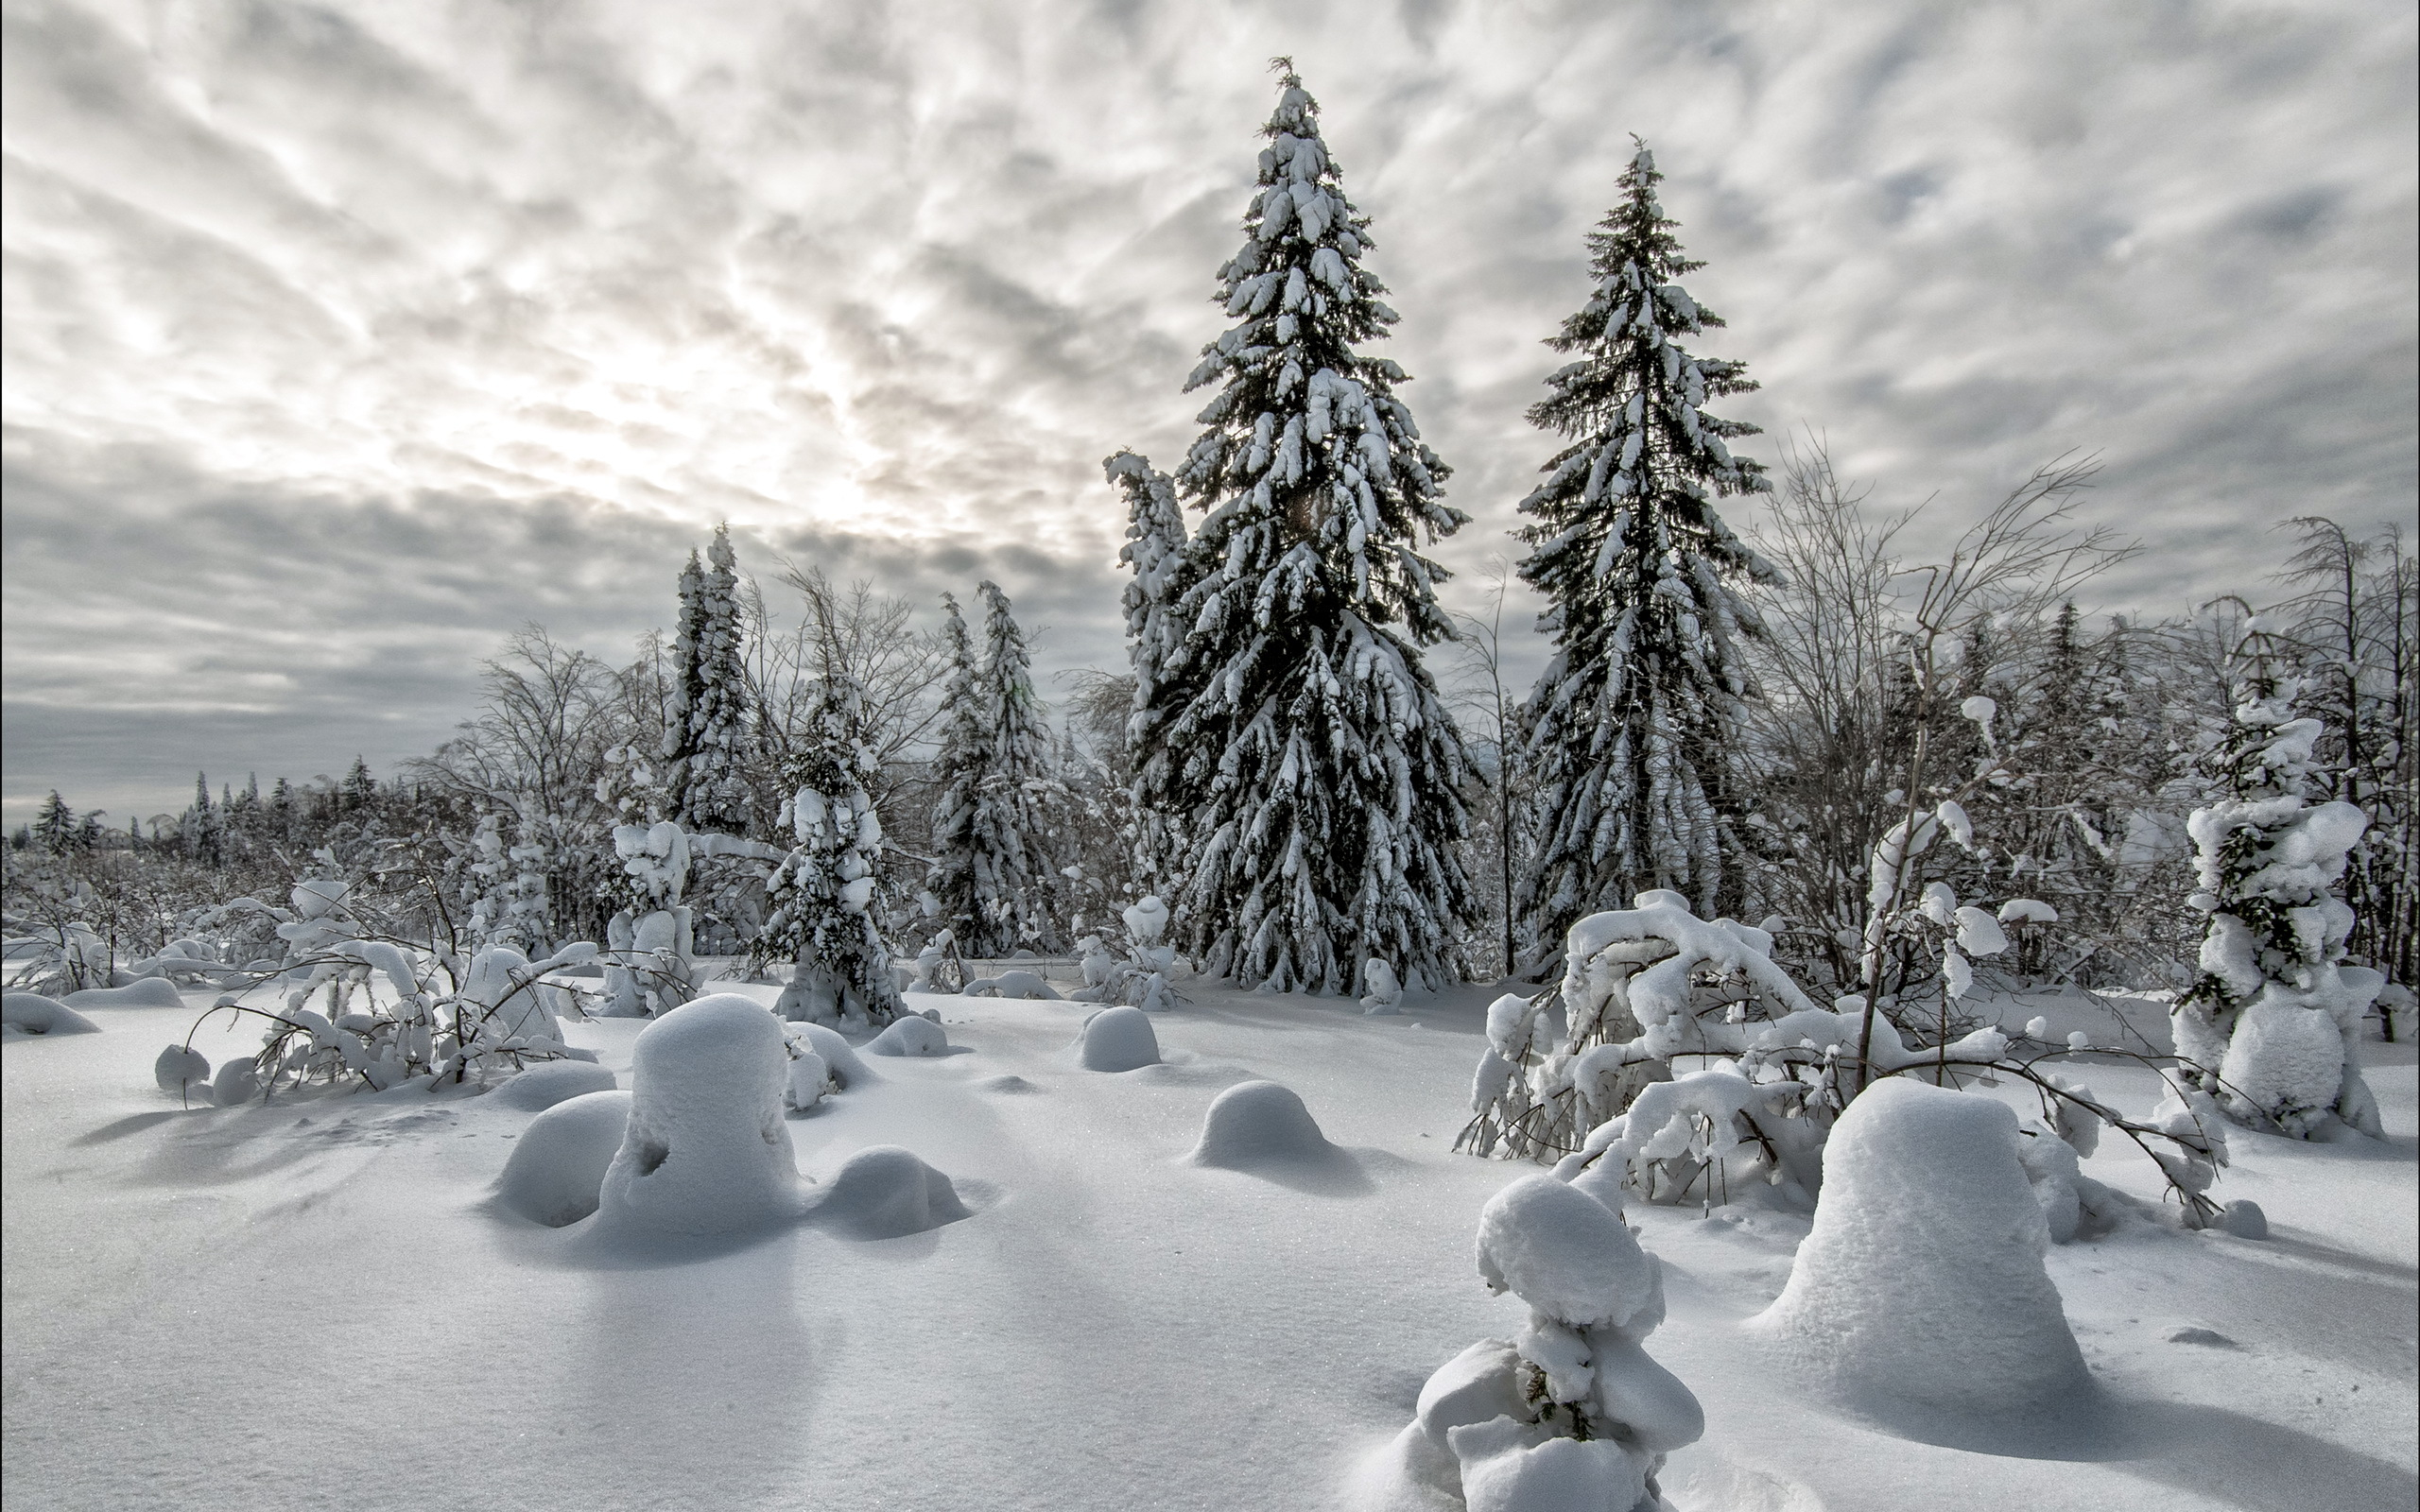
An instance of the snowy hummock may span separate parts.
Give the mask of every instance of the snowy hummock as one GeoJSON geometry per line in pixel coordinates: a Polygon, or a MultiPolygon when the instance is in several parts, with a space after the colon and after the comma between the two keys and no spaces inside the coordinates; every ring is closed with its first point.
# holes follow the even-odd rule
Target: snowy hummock
{"type": "Polygon", "coordinates": [[[573,1058],[536,1064],[505,1081],[491,1093],[504,1105],[534,1112],[542,1111],[573,1098],[615,1089],[617,1082],[613,1073],[594,1063],[573,1058]]]}
{"type": "Polygon", "coordinates": [[[2050,1236],[2017,1154],[2018,1122],[2008,1107],[1989,1098],[1894,1077],[1871,1086],[1841,1116],[1827,1146],[1824,1187],[1810,1234],[1800,1246],[1785,1290],[1754,1326],[1796,1369],[1823,1382],[1848,1404],[1880,1418],[1969,1437],[2023,1439],[2069,1420],[2091,1404],[2092,1384],[2043,1260],[2050,1236]]]}
{"type": "Polygon", "coordinates": [[[521,1132],[495,1185],[495,1200],[509,1212],[550,1228],[567,1227],[597,1211],[603,1180],[626,1137],[633,1098],[629,1091],[606,1090],[581,1093],[545,1107],[521,1132]]]}
{"type": "Polygon", "coordinates": [[[795,1214],[798,1179],[782,1108],[788,1066],[781,1023],[752,998],[719,992],[687,1003],[648,1024],[634,1044],[628,1133],[603,1180],[598,1221],[609,1229],[707,1234],[751,1228],[795,1214]]]}
{"type": "Polygon", "coordinates": [[[923,1057],[947,1054],[950,1048],[946,1033],[939,1023],[920,1016],[910,1015],[895,1020],[864,1046],[866,1054],[889,1057],[923,1057]]]}
{"type": "Polygon", "coordinates": [[[858,1240],[891,1239],[923,1232],[971,1215],[948,1177],[905,1148],[883,1146],[859,1151],[839,1167],[807,1212],[808,1220],[858,1240]]]}
{"type": "Polygon", "coordinates": [[[99,1026],[74,1009],[49,997],[32,992],[11,990],[0,1002],[0,1020],[9,1033],[32,1036],[82,1034],[99,1032],[99,1026]]]}
{"type": "Polygon", "coordinates": [[[1086,1070],[1098,1072],[1127,1072],[1160,1062],[1158,1040],[1149,1014],[1135,1007],[1121,1005],[1099,1010],[1085,1021],[1076,1047],[1078,1063],[1086,1070]]]}

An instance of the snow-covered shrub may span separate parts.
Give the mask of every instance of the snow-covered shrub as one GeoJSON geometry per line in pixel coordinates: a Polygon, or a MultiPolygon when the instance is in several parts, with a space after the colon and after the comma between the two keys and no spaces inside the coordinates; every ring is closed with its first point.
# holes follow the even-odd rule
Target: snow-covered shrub
{"type": "Polygon", "coordinates": [[[2235,765],[2237,798],[2196,810],[2188,819],[2199,889],[2189,902],[2209,916],[2195,982],[2176,1001],[2171,1017],[2177,1053],[2230,1116],[2308,1139],[2338,1122],[2372,1135],[2380,1131],[2377,1106],[2359,1070],[2358,1048],[2370,1006],[2385,981],[2377,971],[2342,964],[2355,915],[2337,894],[2350,852],[2370,822],[2360,808],[2342,801],[2312,804],[2306,796],[2322,725],[2314,719],[2293,717],[2290,689],[2256,690],[2236,709],[2239,749],[2235,765]]]}
{"type": "Polygon", "coordinates": [[[624,870],[619,888],[625,905],[608,921],[608,952],[603,961],[607,997],[603,1014],[629,1017],[659,1015],[695,996],[705,975],[694,958],[693,910],[683,902],[692,868],[692,839],[679,824],[662,820],[650,826],[623,825],[613,830],[614,850],[624,870]]]}
{"type": "Polygon", "coordinates": [[[1171,1008],[1180,1001],[1170,985],[1175,960],[1174,946],[1163,941],[1172,915],[1164,902],[1155,895],[1147,895],[1125,908],[1120,916],[1128,933],[1123,959],[1112,954],[1099,936],[1087,936],[1080,945],[1086,986],[1072,995],[1079,1001],[1121,1004],[1157,1012],[1171,1008]]]}
{"type": "Polygon", "coordinates": [[[874,769],[874,758],[863,742],[862,694],[843,671],[831,668],[808,717],[809,732],[801,742],[793,774],[798,784],[784,811],[797,844],[767,884],[771,909],[755,947],[760,954],[795,960],[791,981],[782,989],[777,1011],[786,1020],[863,1027],[887,1023],[906,1010],[873,909],[884,833],[865,781],[874,769]]]}
{"type": "MultiPolygon", "coordinates": [[[[1697,920],[1676,893],[1642,893],[1634,909],[1588,917],[1571,929],[1560,986],[1530,1000],[1508,994],[1492,1005],[1472,1093],[1474,1115],[1456,1145],[1518,1159],[1560,1159],[1565,1177],[1599,1169],[1654,1201],[1736,1201],[1764,1186],[1802,1211],[1818,1197],[1825,1141],[1842,1108],[1876,1079],[1914,1074],[1946,1084],[1987,1075],[2027,1081],[2042,1099],[2041,1131],[2085,1155],[2103,1127],[2118,1129],[2158,1163],[2190,1225],[2207,1224],[2220,1210],[2203,1194],[2227,1159],[2221,1119],[2207,1095],[2187,1088],[2141,1121],[2132,1119],[2035,1062],[2077,1046],[2010,1035],[1990,1024],[1933,1046],[1909,1047],[1893,1022],[1848,996],[1830,1010],[1816,1007],[1770,958],[1766,933],[1727,920],[1697,920]]],[[[2114,1211],[2114,1199],[2048,1149],[2028,1165],[2046,1185],[2045,1205],[2075,1219],[2057,1223],[2062,1240],[2114,1211]]],[[[1981,955],[2000,941],[1995,919],[1979,909],[1960,908],[1944,888],[1925,900],[1946,944],[1981,955]]]]}
{"type": "Polygon", "coordinates": [[[1902,1077],[1879,1081],[1841,1115],[1826,1151],[1824,1192],[1781,1297],[1753,1325],[1806,1373],[1821,1377],[1859,1408],[1888,1418],[2030,1418],[2075,1406],[2088,1384],[2084,1365],[2043,1262],[2050,1232],[2021,1158],[2018,1119],[2001,1103],[1902,1077]]]}
{"type": "Polygon", "coordinates": [[[5,946],[13,986],[42,994],[62,996],[83,988],[110,986],[113,978],[110,949],[104,938],[81,919],[54,923],[11,919],[5,946]]]}
{"type": "Polygon", "coordinates": [[[577,941],[555,955],[534,963],[508,945],[488,945],[470,956],[420,950],[390,939],[358,937],[350,927],[325,927],[324,918],[292,919],[297,954],[285,965],[257,972],[247,985],[222,994],[202,1019],[226,1011],[265,1021],[264,1046],[252,1061],[263,1094],[313,1080],[381,1091],[415,1080],[483,1081],[517,1073],[528,1064],[567,1056],[560,1016],[579,1010],[577,991],[549,973],[594,960],[595,945],[577,941]],[[357,1006],[348,994],[327,1013],[307,1006],[318,984],[364,982],[357,1006]],[[245,1001],[255,991],[284,995],[277,1007],[245,1001]]]}
{"type": "Polygon", "coordinates": [[[1661,1266],[1621,1217],[1617,1189],[1580,1186],[1541,1174],[1516,1180],[1489,1201],[1480,1215],[1476,1258],[1490,1291],[1513,1293],[1530,1307],[1529,1322],[1515,1340],[1483,1340],[1434,1373],[1420,1394],[1414,1420],[1389,1451],[1399,1482],[1476,1512],[1543,1512],[1568,1507],[1613,1512],[1670,1512],[1655,1481],[1668,1454],[1703,1436],[1703,1412],[1688,1388],[1647,1354],[1642,1343],[1665,1318],[1661,1266]]]}
{"type": "Polygon", "coordinates": [[[786,1038],[791,1056],[798,1060],[811,1054],[823,1062],[831,1087],[844,1091],[872,1084],[881,1079],[838,1032],[819,1023],[791,1022],[786,1028],[786,1038]]]}
{"type": "Polygon", "coordinates": [[[649,1023],[634,1040],[628,1130],[600,1185],[600,1224],[616,1229],[704,1234],[732,1231],[787,1217],[797,1211],[797,1172],[782,1108],[790,1067],[782,1024],[754,1000],[731,992],[696,998],[649,1023]]]}

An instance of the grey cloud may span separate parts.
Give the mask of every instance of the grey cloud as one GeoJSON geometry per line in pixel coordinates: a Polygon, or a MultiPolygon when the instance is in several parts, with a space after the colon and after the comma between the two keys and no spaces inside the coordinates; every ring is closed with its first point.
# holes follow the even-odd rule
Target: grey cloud
{"type": "Polygon", "coordinates": [[[1886,506],[1939,494],[1919,550],[2045,457],[2075,448],[2107,459],[2094,507],[2155,548],[2102,594],[2157,610],[2243,586],[2270,519],[2323,507],[2357,528],[2410,515],[2414,483],[2412,37],[2402,7],[2258,11],[2183,0],[2150,8],[1737,4],[1329,7],[1045,2],[1015,12],[941,0],[631,9],[234,1],[137,13],[64,3],[9,10],[6,89],[9,801],[65,768],[117,782],[229,746],[231,730],[401,756],[422,748],[464,711],[476,659],[526,617],[607,654],[662,615],[671,572],[715,519],[733,520],[748,564],[776,550],[918,598],[998,576],[1056,666],[1115,661],[1118,507],[1098,459],[1127,445],[1171,465],[1196,429],[1182,378],[1224,320],[1205,297],[1237,237],[1274,52],[1290,52],[1311,83],[1404,321],[1386,347],[1472,525],[1434,549],[1466,607],[1554,441],[1520,418],[1558,356],[1538,344],[1587,294],[1583,247],[1637,131],[1656,148],[1705,301],[1732,322],[1702,342],[1766,382],[1727,408],[1779,438],[1813,426],[1886,506]],[[116,732],[55,765],[65,730],[116,732]]]}

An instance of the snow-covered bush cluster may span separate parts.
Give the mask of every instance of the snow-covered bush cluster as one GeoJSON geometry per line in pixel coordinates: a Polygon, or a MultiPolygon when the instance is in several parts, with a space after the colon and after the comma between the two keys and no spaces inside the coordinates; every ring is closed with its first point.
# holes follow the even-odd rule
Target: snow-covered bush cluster
{"type": "MultiPolygon", "coordinates": [[[[2130,1118],[2037,1060],[2078,1046],[2048,1043],[2040,1023],[2014,1035],[1991,1024],[1928,1046],[1908,1046],[1892,1022],[1851,996],[1828,1009],[1816,1006],[1772,960],[1765,932],[1727,920],[1701,921],[1673,892],[1644,893],[1634,909],[1593,916],[1572,928],[1561,985],[1530,999],[1509,994],[1493,1004],[1472,1092],[1473,1117],[1457,1146],[1516,1158],[1559,1160],[1566,1177],[1594,1169],[1656,1201],[1732,1202],[1764,1186],[1802,1211],[1813,1207],[1824,1180],[1825,1144],[1841,1110],[1879,1079],[1914,1074],[1948,1085],[1983,1075],[2025,1080],[2040,1093],[2043,1115],[2028,1131],[2040,1147],[2026,1162],[2058,1238],[2070,1239],[2087,1220],[2112,1216],[2111,1198],[2076,1167],[2107,1126],[2121,1131],[2157,1163],[2190,1225],[2211,1222],[2220,1209],[2204,1195],[2228,1157],[2217,1104],[2178,1071],[2169,1098],[2146,1119],[2130,1118]]],[[[1943,928],[1980,952],[1996,920],[1942,904],[1943,928]]]]}

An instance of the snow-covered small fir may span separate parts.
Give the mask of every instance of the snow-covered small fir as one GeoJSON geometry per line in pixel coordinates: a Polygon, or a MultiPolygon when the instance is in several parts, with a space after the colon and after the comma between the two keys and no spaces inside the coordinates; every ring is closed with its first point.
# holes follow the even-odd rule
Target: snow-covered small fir
{"type": "MultiPolygon", "coordinates": [[[[2308,802],[2322,721],[2295,715],[2296,682],[2269,675],[2266,645],[2256,645],[2227,755],[2234,798],[2193,811],[2187,824],[2196,850],[2197,890],[2189,902],[2209,916],[2195,982],[2177,1001],[2172,1018],[2176,1048],[2233,1116],[2308,1138],[2338,1121],[2368,1133],[2378,1132],[2378,1114],[2357,1061],[2366,1013],[2385,982],[2375,970],[2342,965],[2355,914],[2337,894],[2351,850],[2370,822],[2361,809],[2346,801],[2308,802]]],[[[2256,620],[2250,633],[2256,643],[2268,638],[2256,620]]]]}
{"type": "Polygon", "coordinates": [[[1219,386],[1176,481],[1181,494],[1209,513],[1186,549],[1194,579],[1178,603],[1187,632],[1184,702],[1166,728],[1172,761],[1165,794],[1186,835],[1188,875],[1175,898],[1185,943],[1208,972],[1277,989],[1351,990],[1371,954],[1391,958],[1409,983],[1459,975],[1461,926],[1473,905],[1458,846],[1468,827],[1461,795],[1468,757],[1418,650],[1452,633],[1433,593],[1442,571],[1417,554],[1416,536],[1449,534],[1466,519],[1439,495],[1446,472],[1393,390],[1408,377],[1394,362],[1359,352],[1398,318],[1378,298],[1384,287],[1362,267],[1370,224],[1345,198],[1310,95],[1282,59],[1283,77],[1238,252],[1220,269],[1219,298],[1236,323],[1208,347],[1185,387],[1219,386]]]}
{"type": "Polygon", "coordinates": [[[1736,803],[1728,765],[1749,681],[1735,644],[1759,625],[1732,585],[1767,570],[1714,512],[1712,498],[1769,489],[1758,463],[1732,455],[1725,443],[1757,428],[1705,412],[1707,400],[1754,388],[1740,363],[1694,356],[1677,339],[1723,324],[1675,281],[1703,264],[1686,259],[1654,192],[1661,176],[1642,145],[1620,179],[1624,196],[1589,238],[1596,292],[1547,344],[1577,358],[1547,379],[1551,393],[1530,410],[1531,423],[1572,438],[1545,467],[1548,478],[1521,503],[1530,549],[1519,574],[1551,600],[1541,626],[1553,637],[1554,654],[1525,708],[1538,848],[1520,884],[1516,905],[1547,957],[1574,920],[1651,887],[1673,888],[1709,916],[1727,903],[1725,861],[1736,803]]]}
{"type": "Polygon", "coordinates": [[[746,776],[747,699],[734,555],[726,526],[717,526],[703,571],[693,557],[682,578],[682,612],[677,643],[679,706],[670,738],[674,742],[676,817],[687,830],[742,833],[748,823],[750,791],[746,776]]]}
{"type": "Polygon", "coordinates": [[[795,960],[793,977],[781,995],[779,1009],[785,1018],[859,1026],[886,1023],[905,1010],[873,910],[883,831],[866,784],[875,761],[864,743],[863,694],[844,670],[827,665],[792,774],[795,786],[785,814],[797,844],[767,884],[771,910],[759,936],[758,952],[795,960]]]}
{"type": "Polygon", "coordinates": [[[1122,491],[1130,513],[1126,542],[1118,557],[1133,575],[1121,593],[1134,690],[1127,740],[1133,754],[1134,856],[1137,873],[1146,885],[1160,885],[1183,871],[1181,816],[1170,801],[1176,757],[1165,735],[1185,698],[1186,627],[1177,610],[1192,576],[1185,524],[1172,481],[1137,454],[1123,450],[1103,462],[1106,474],[1122,491]]]}

